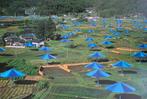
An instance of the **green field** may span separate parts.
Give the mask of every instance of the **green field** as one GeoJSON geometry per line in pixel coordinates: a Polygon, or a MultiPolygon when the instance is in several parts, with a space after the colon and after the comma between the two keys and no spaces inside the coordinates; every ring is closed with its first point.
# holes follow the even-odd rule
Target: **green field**
{"type": "MultiPolygon", "coordinates": [[[[133,65],[130,71],[134,71],[138,72],[133,74],[125,74],[125,76],[121,76],[118,68],[108,67],[115,62],[108,63],[104,63],[105,68],[104,70],[112,75],[108,78],[99,79],[103,82],[103,80],[114,81],[114,82],[121,81],[125,82],[137,89],[136,90],[135,94],[142,96],[143,98],[147,97],[146,91],[147,85],[146,86],[147,80],[147,63],[136,62],[134,58],[131,56],[133,52],[123,51],[118,50],[121,54],[112,53],[111,51],[119,47],[137,49],[138,44],[142,43],[144,40],[144,38],[147,34],[133,28],[127,20],[123,27],[127,29],[128,27],[130,30],[130,36],[121,35],[121,38],[111,39],[114,43],[114,48],[110,49],[104,47],[106,46],[101,45],[101,42],[104,41],[104,35],[111,34],[109,31],[109,26],[104,30],[101,29],[101,24],[94,28],[88,26],[87,22],[80,26],[72,26],[67,30],[57,31],[62,35],[77,29],[81,28],[81,32],[76,34],[74,37],[70,38],[70,40],[74,40],[70,43],[61,43],[63,42],[53,40],[46,42],[46,46],[50,46],[53,50],[50,53],[56,56],[58,58],[52,62],[58,62],[62,64],[73,63],[77,63],[92,62],[92,60],[88,59],[88,55],[95,51],[93,51],[88,48],[88,43],[84,41],[86,37],[93,37],[96,44],[100,46],[101,52],[106,56],[104,57],[111,61],[124,60],[132,64],[133,65]],[[92,29],[96,31],[90,34],[86,33],[88,29],[92,29]],[[72,48],[68,47],[71,45],[75,45],[78,47],[72,48]]],[[[2,91],[0,91],[0,98],[5,99],[22,99],[18,98],[24,95],[28,95],[32,93],[34,94],[32,99],[114,99],[114,93],[109,92],[104,89],[108,84],[104,84],[102,83],[100,88],[95,84],[96,79],[92,78],[86,76],[85,73],[89,71],[82,66],[76,67],[70,67],[71,71],[72,72],[68,73],[63,70],[59,68],[51,68],[44,70],[45,74],[45,78],[49,83],[49,87],[43,89],[33,93],[32,89],[36,87],[35,84],[27,85],[29,84],[21,84],[23,85],[16,84],[13,88],[9,86],[8,80],[0,79],[0,89],[2,86],[2,91]]],[[[11,66],[21,70],[29,75],[37,75],[37,71],[39,70],[39,67],[46,64],[46,61],[41,60],[40,57],[41,55],[45,54],[45,52],[33,50],[37,48],[28,48],[20,49],[6,48],[6,52],[0,54],[0,63],[8,63],[8,66],[11,66]],[[26,61],[24,65],[22,59],[26,61]],[[8,55],[2,55],[4,54],[10,54],[8,55]]],[[[0,36],[8,30],[5,28],[0,28],[0,36]]],[[[110,19],[108,22],[114,23],[114,20],[110,19]]],[[[72,25],[69,19],[67,25],[72,25]]],[[[120,32],[124,34],[124,31],[120,32]]],[[[18,27],[17,30],[15,31],[19,31],[18,27]]],[[[100,20],[97,21],[100,23],[100,20]]]]}

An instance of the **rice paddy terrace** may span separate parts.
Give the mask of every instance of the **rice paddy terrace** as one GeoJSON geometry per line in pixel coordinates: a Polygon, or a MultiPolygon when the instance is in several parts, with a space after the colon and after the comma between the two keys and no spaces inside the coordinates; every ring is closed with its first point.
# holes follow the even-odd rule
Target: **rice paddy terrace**
{"type": "MultiPolygon", "coordinates": [[[[16,79],[12,84],[11,80],[7,79],[0,79],[0,99],[119,99],[119,94],[113,93],[105,90],[105,87],[120,81],[128,84],[134,87],[137,90],[134,92],[129,94],[123,94],[121,99],[146,99],[147,95],[147,90],[146,92],[147,87],[146,82],[147,84],[147,63],[145,62],[138,61],[131,55],[135,52],[142,51],[147,52],[143,49],[137,48],[138,45],[143,43],[147,34],[142,30],[134,28],[129,20],[125,20],[122,26],[123,30],[117,32],[113,38],[107,40],[112,42],[114,46],[106,46],[101,43],[106,40],[106,36],[114,36],[112,32],[109,25],[110,23],[114,24],[113,31],[116,27],[115,21],[117,20],[108,19],[106,26],[103,30],[102,25],[103,27],[102,19],[97,19],[97,26],[93,26],[89,25],[89,22],[84,22],[79,25],[73,25],[70,19],[67,19],[66,26],[70,27],[65,29],[64,28],[58,31],[63,37],[68,33],[76,33],[69,38],[70,42],[65,42],[54,40],[46,41],[46,46],[52,48],[52,49],[49,53],[57,58],[48,64],[47,65],[47,61],[41,60],[40,56],[47,53],[42,51],[37,48],[32,47],[22,48],[6,48],[5,52],[0,53],[0,63],[4,63],[0,71],[1,73],[9,68],[16,68],[28,74],[32,74],[32,76],[36,76],[41,66],[42,66],[43,78],[45,80],[48,82],[48,86],[40,90],[36,90],[39,79],[35,81],[20,79],[16,79]],[[86,73],[92,71],[84,67],[84,65],[97,61],[104,66],[103,70],[111,76],[107,78],[100,78],[99,81],[100,86],[97,85],[97,79],[86,76],[86,73]],[[132,66],[131,68],[122,70],[118,68],[112,66],[112,64],[120,60],[128,61],[132,66]],[[90,59],[89,56],[92,53],[97,52],[97,51],[105,55],[102,59],[90,59]],[[87,44],[91,44],[92,42],[98,46],[95,48],[89,48],[87,44]],[[85,39],[89,37],[95,39],[91,42],[86,42],[85,39]],[[68,72],[59,66],[67,66],[70,71],[68,72]],[[125,35],[125,30],[129,30],[129,34],[125,35]],[[20,59],[25,59],[25,65],[21,66],[24,62],[20,59]],[[69,66],[71,64],[77,64],[74,66],[69,66]],[[123,72],[124,75],[120,74],[123,72]],[[93,30],[91,32],[88,30],[93,30]]],[[[0,28],[0,34],[8,30],[5,28],[0,28]]],[[[14,27],[17,32],[19,28],[14,27]]]]}

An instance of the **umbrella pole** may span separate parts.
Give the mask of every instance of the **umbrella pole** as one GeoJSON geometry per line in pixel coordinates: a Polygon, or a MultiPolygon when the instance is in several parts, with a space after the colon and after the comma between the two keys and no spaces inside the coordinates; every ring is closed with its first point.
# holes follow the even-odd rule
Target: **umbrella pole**
{"type": "Polygon", "coordinates": [[[120,94],[119,99],[121,99],[122,98],[120,94]]]}
{"type": "Polygon", "coordinates": [[[97,86],[101,85],[99,83],[99,79],[97,79],[97,86]]]}

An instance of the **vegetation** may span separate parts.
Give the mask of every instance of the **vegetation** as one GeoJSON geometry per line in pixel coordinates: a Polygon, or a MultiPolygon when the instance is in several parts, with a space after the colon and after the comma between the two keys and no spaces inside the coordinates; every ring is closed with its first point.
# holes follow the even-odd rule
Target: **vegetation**
{"type": "Polygon", "coordinates": [[[145,0],[109,0],[111,1],[105,0],[66,0],[27,0],[6,0],[2,0],[0,1],[4,3],[1,3],[0,8],[0,15],[25,15],[29,14],[46,15],[55,15],[66,14],[71,13],[72,14],[84,12],[86,8],[94,8],[97,12],[99,16],[107,17],[122,16],[128,16],[142,14],[146,16],[146,10],[145,10],[147,6],[146,6],[147,4],[145,0]]]}

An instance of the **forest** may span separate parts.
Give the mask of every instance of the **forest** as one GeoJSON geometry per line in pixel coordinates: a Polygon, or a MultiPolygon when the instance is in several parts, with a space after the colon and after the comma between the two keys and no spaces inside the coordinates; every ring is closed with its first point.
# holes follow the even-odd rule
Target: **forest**
{"type": "Polygon", "coordinates": [[[1,4],[0,2],[0,15],[17,16],[22,16],[29,15],[25,12],[29,10],[31,13],[31,11],[37,15],[58,15],[71,13],[72,14],[81,13],[85,12],[85,9],[90,8],[94,8],[92,9],[96,10],[98,16],[106,17],[119,16],[125,16],[136,15],[140,14],[146,16],[147,16],[147,11],[144,9],[147,9],[147,4],[146,0],[0,0],[1,4]]]}

